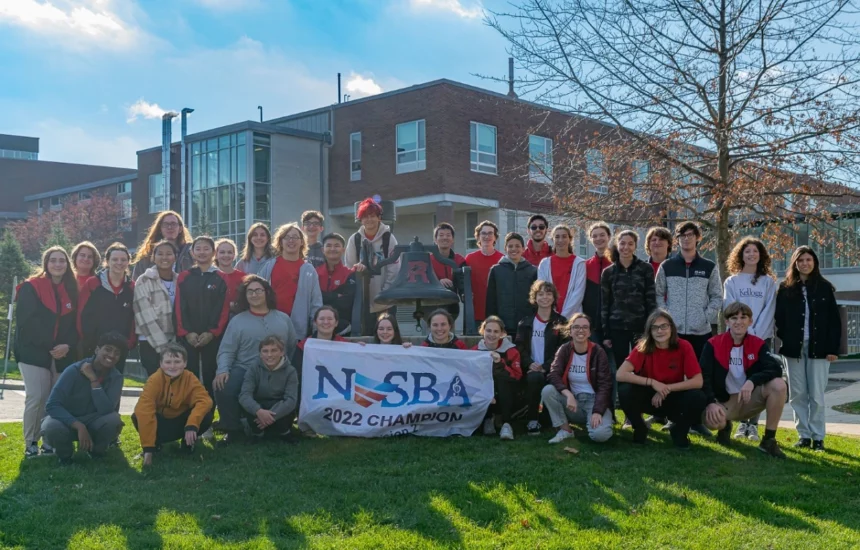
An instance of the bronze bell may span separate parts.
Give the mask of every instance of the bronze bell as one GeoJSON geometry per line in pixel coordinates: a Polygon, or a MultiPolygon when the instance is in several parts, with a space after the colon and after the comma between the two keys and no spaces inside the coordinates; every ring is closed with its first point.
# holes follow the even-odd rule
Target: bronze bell
{"type": "Polygon", "coordinates": [[[434,245],[426,247],[415,237],[414,241],[409,245],[408,250],[399,254],[400,268],[397,277],[392,286],[378,294],[374,302],[385,305],[415,305],[417,313],[423,307],[448,305],[459,301],[458,295],[451,290],[444,287],[436,277],[430,259],[431,251],[437,256],[437,260],[456,268],[456,264],[447,258],[438,255],[438,248],[434,245]]]}

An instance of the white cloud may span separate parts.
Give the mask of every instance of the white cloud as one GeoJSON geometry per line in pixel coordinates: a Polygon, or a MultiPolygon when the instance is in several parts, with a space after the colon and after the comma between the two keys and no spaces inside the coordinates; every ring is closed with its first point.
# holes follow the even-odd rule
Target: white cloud
{"type": "Polygon", "coordinates": [[[483,9],[481,5],[477,3],[470,7],[466,7],[458,0],[409,0],[411,7],[418,9],[433,9],[441,11],[446,11],[454,14],[462,18],[469,19],[480,18],[483,14],[483,9]]]}
{"type": "Polygon", "coordinates": [[[113,7],[112,0],[62,0],[48,1],[26,0],[0,0],[0,23],[25,29],[40,36],[60,40],[65,47],[79,48],[104,47],[108,42],[113,49],[126,49],[139,43],[144,34],[133,22],[124,20],[113,7]]]}
{"type": "Polygon", "coordinates": [[[382,87],[369,77],[366,78],[352,72],[346,83],[346,89],[353,98],[354,99],[378,94],[383,92],[382,87]]]}
{"type": "Polygon", "coordinates": [[[148,103],[143,98],[139,99],[129,107],[127,111],[128,117],[126,121],[128,123],[134,123],[138,118],[149,119],[160,119],[168,110],[163,109],[156,103],[148,103]]]}

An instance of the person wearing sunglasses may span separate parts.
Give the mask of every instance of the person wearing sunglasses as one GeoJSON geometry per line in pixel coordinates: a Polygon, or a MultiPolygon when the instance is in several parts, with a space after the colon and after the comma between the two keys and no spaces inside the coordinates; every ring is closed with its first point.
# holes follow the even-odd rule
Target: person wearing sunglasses
{"type": "Polygon", "coordinates": [[[522,258],[537,267],[543,259],[549,257],[552,253],[552,248],[549,242],[546,241],[546,235],[548,228],[548,223],[545,217],[539,214],[535,214],[529,218],[527,224],[529,239],[526,245],[522,258]]]}
{"type": "Polygon", "coordinates": [[[692,345],[679,337],[677,326],[671,314],[664,309],[657,309],[646,320],[643,336],[617,371],[618,393],[621,407],[633,427],[633,443],[645,444],[649,428],[642,417],[642,413],[668,417],[672,424],[670,432],[674,445],[682,450],[690,446],[688,434],[691,427],[699,422],[706,405],[705,393],[701,389],[703,385],[702,371],[692,345]]]}

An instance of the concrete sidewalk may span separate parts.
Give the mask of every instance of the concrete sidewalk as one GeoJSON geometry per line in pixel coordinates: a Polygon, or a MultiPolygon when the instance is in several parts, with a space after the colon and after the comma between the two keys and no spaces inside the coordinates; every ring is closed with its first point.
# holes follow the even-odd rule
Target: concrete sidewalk
{"type": "MultiPolygon", "coordinates": [[[[827,433],[860,437],[860,415],[843,413],[832,409],[835,406],[860,400],[860,383],[855,382],[849,385],[825,394],[825,401],[827,408],[825,417],[827,433]]],[[[780,423],[780,428],[795,429],[792,407],[787,402],[780,423]]],[[[764,415],[761,416],[760,425],[764,426],[764,415]]],[[[831,381],[834,380],[834,374],[831,370],[831,381]]]]}

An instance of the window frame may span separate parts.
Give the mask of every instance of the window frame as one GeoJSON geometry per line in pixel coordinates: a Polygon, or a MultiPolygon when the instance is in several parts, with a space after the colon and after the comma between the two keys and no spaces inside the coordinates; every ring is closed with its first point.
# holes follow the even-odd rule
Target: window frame
{"type": "MultiPolygon", "coordinates": [[[[604,172],[605,164],[605,158],[603,154],[599,149],[590,148],[586,150],[586,172],[589,174],[596,175],[599,181],[604,182],[605,180],[604,172]],[[599,155],[599,166],[594,166],[589,156],[593,153],[599,155]]],[[[609,190],[608,185],[602,183],[595,186],[590,186],[588,189],[589,192],[600,195],[608,195],[609,190]]]]}
{"type": "Polygon", "coordinates": [[[165,200],[165,184],[162,172],[160,172],[148,175],[148,210],[150,214],[157,214],[167,209],[164,204],[165,200]],[[153,194],[153,183],[157,183],[153,180],[153,176],[161,179],[160,186],[160,193],[153,194]]]}
{"type": "Polygon", "coordinates": [[[426,119],[419,119],[400,123],[395,125],[395,174],[401,174],[426,170],[426,119]],[[412,124],[415,124],[415,149],[407,150],[405,149],[401,150],[398,138],[401,128],[412,124]],[[415,153],[415,161],[401,162],[399,156],[415,153]],[[420,147],[423,140],[425,147],[420,147]]]}
{"type": "Polygon", "coordinates": [[[350,148],[350,181],[361,181],[361,154],[362,140],[361,131],[351,133],[349,138],[350,148]],[[356,151],[353,146],[355,137],[357,138],[358,150],[356,151]],[[358,167],[356,170],[356,163],[358,167]]]}
{"type": "Polygon", "coordinates": [[[547,184],[551,183],[553,171],[553,160],[552,156],[553,148],[553,139],[534,134],[529,134],[529,181],[539,183],[547,184]],[[532,156],[531,148],[532,148],[532,139],[543,140],[543,159],[539,160],[532,156]]]}
{"type": "Polygon", "coordinates": [[[475,121],[470,121],[470,168],[472,172],[491,175],[498,175],[498,129],[496,126],[475,121]],[[481,144],[480,139],[480,126],[492,128],[494,137],[493,144],[493,153],[487,153],[480,150],[481,144]],[[485,162],[481,162],[481,155],[492,155],[495,161],[492,165],[485,162]],[[474,128],[475,142],[475,149],[472,148],[472,128],[474,128]],[[492,171],[482,170],[482,167],[492,168],[492,171]],[[474,154],[474,161],[471,159],[474,154]]]}

